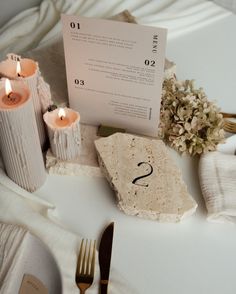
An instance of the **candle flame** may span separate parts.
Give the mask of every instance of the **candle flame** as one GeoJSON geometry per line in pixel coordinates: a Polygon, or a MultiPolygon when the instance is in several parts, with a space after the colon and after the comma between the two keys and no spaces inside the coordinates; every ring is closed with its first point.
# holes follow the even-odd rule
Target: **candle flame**
{"type": "Polygon", "coordinates": [[[19,61],[17,61],[16,70],[17,75],[20,76],[21,72],[21,66],[19,61]]]}
{"type": "Polygon", "coordinates": [[[12,88],[11,85],[10,80],[6,78],[5,83],[5,89],[6,95],[8,95],[12,92],[12,88]]]}
{"type": "Polygon", "coordinates": [[[60,119],[62,119],[66,116],[65,111],[63,108],[59,108],[58,115],[60,119]]]}

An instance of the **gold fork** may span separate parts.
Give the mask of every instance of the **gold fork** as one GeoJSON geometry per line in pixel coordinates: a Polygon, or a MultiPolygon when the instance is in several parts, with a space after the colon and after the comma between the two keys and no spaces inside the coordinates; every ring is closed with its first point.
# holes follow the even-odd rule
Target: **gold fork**
{"type": "Polygon", "coordinates": [[[226,132],[235,133],[236,133],[236,123],[232,122],[228,120],[225,120],[224,123],[223,127],[226,132]]]}
{"type": "Polygon", "coordinates": [[[222,114],[224,118],[224,123],[223,127],[225,131],[232,133],[236,133],[236,123],[227,119],[228,118],[236,118],[236,114],[230,113],[226,113],[222,112],[222,114]]]}
{"type": "Polygon", "coordinates": [[[80,246],[80,249],[77,263],[76,276],[75,278],[77,286],[80,290],[80,293],[82,294],[92,285],[94,277],[95,261],[96,241],[92,241],[88,242],[87,238],[84,246],[84,239],[83,239],[80,246]]]}

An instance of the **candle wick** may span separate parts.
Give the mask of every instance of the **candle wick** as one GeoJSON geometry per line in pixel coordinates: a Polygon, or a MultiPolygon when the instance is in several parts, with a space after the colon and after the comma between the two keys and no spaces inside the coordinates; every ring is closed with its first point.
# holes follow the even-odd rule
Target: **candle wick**
{"type": "Polygon", "coordinates": [[[12,97],[13,92],[11,92],[7,95],[8,97],[8,98],[11,102],[15,102],[16,98],[14,95],[12,97]]]}
{"type": "Polygon", "coordinates": [[[21,77],[20,73],[17,73],[18,77],[21,77]]]}
{"type": "Polygon", "coordinates": [[[63,116],[61,116],[60,119],[63,120],[63,116]]]}

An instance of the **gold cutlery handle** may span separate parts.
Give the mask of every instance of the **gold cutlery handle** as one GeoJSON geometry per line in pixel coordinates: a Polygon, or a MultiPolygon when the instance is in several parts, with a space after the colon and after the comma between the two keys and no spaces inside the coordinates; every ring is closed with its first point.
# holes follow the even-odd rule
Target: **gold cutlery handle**
{"type": "Polygon", "coordinates": [[[221,114],[222,114],[224,118],[236,118],[236,114],[234,113],[229,113],[221,112],[221,114]]]}
{"type": "Polygon", "coordinates": [[[100,282],[100,294],[107,294],[108,286],[108,281],[105,283],[104,284],[101,280],[100,282]]]}

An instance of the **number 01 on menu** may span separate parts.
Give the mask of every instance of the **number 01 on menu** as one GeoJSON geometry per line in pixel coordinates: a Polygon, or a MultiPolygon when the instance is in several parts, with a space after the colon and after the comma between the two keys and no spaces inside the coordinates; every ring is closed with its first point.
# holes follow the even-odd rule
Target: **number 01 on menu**
{"type": "Polygon", "coordinates": [[[115,21],[81,17],[80,16],[62,15],[63,33],[68,91],[70,107],[80,112],[82,123],[97,125],[108,125],[125,129],[130,132],[156,137],[158,128],[162,86],[163,78],[165,55],[166,39],[167,29],[139,25],[115,21]]]}

